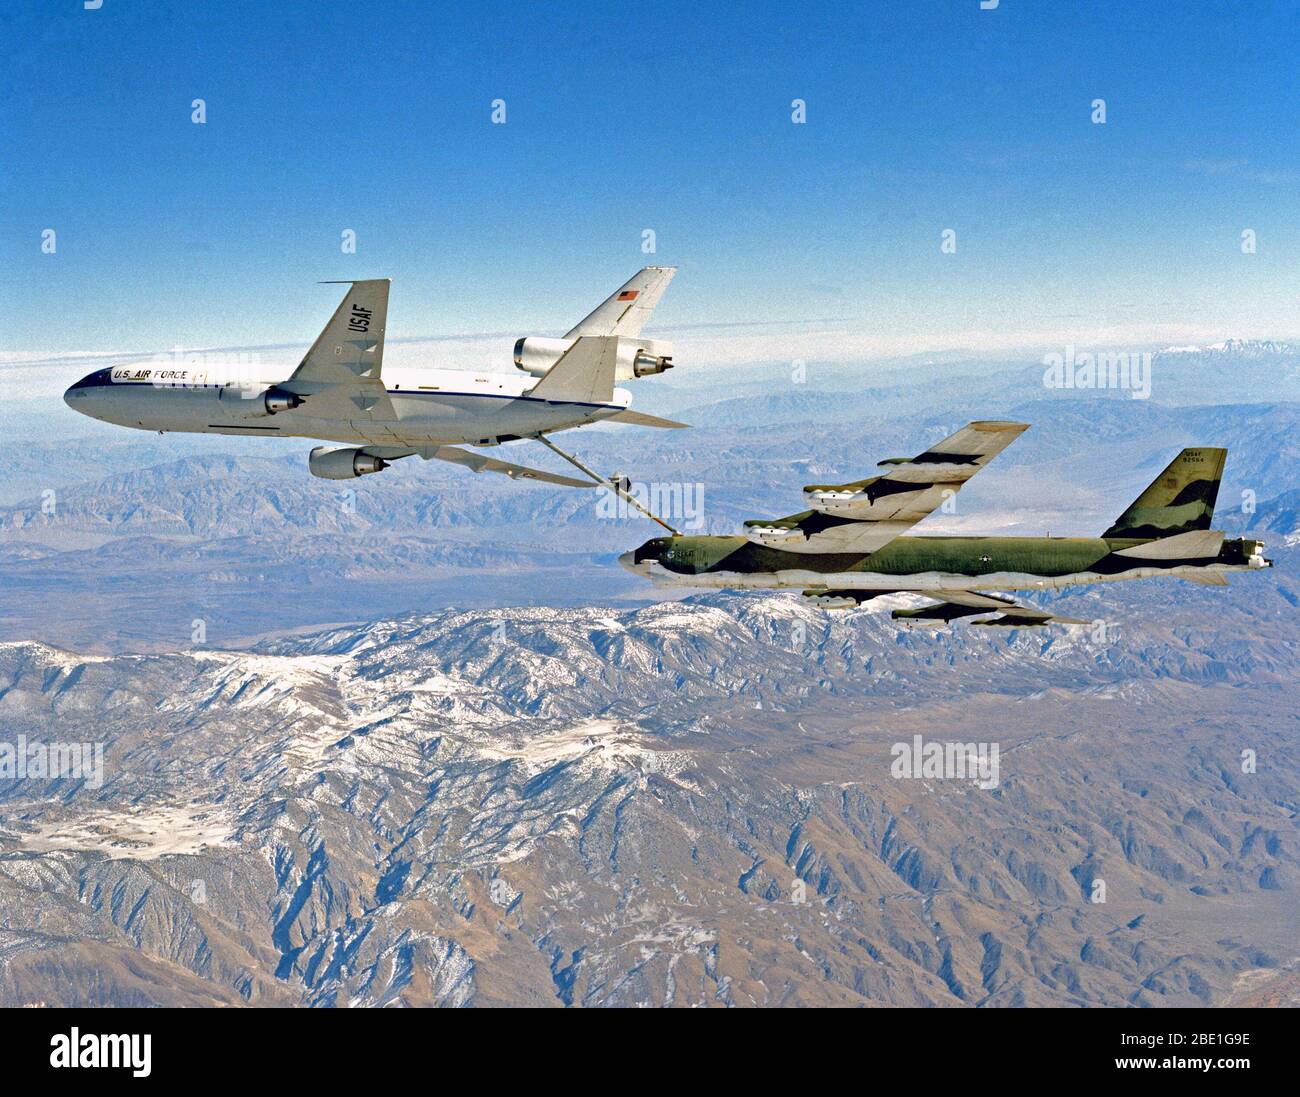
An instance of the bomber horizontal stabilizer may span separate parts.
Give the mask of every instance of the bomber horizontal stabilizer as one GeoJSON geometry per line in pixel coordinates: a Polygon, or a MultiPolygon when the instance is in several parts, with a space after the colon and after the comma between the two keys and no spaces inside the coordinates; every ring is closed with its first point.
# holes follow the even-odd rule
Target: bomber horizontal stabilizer
{"type": "Polygon", "coordinates": [[[1225,574],[1218,572],[1202,570],[1179,574],[1178,577],[1194,583],[1210,586],[1228,586],[1229,582],[1225,574]]]}
{"type": "Polygon", "coordinates": [[[1116,550],[1114,555],[1143,560],[1164,561],[1213,559],[1219,555],[1225,538],[1225,532],[1207,529],[1190,531],[1141,543],[1127,548],[1116,550]]]}

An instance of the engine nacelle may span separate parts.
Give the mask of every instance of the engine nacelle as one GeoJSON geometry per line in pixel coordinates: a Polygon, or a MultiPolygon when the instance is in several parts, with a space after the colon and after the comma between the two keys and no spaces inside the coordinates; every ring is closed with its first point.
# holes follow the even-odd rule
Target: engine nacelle
{"type": "Polygon", "coordinates": [[[673,367],[672,357],[673,349],[670,343],[660,341],[640,340],[636,342],[620,340],[620,345],[616,380],[627,380],[662,373],[673,367]]]}
{"type": "Polygon", "coordinates": [[[850,488],[823,489],[806,487],[804,492],[806,505],[813,511],[833,515],[851,515],[854,511],[863,509],[863,503],[868,510],[871,505],[871,498],[866,492],[850,488]]]}
{"type": "Polygon", "coordinates": [[[821,608],[833,610],[856,609],[860,604],[860,600],[845,594],[830,591],[815,593],[805,592],[803,596],[810,603],[821,608]]]}
{"type": "Polygon", "coordinates": [[[559,338],[535,337],[526,337],[518,339],[514,348],[513,359],[516,367],[533,376],[540,377],[544,376],[573,344],[574,340],[559,338]]]}
{"type": "MultiPolygon", "coordinates": [[[[673,367],[673,348],[669,342],[619,336],[615,378],[616,382],[630,380],[663,372],[673,367]]],[[[576,339],[540,337],[528,337],[517,340],[512,357],[517,368],[536,377],[544,377],[572,346],[576,339]]]]}
{"type": "Polygon", "coordinates": [[[800,544],[807,541],[807,535],[802,529],[796,528],[756,525],[748,525],[745,531],[746,536],[749,541],[764,547],[775,548],[789,547],[794,544],[800,544]]]}
{"type": "Polygon", "coordinates": [[[218,396],[223,405],[229,405],[229,412],[241,418],[260,417],[294,409],[304,404],[304,398],[277,386],[228,384],[220,388],[218,396]]]}
{"type": "Polygon", "coordinates": [[[345,480],[381,471],[389,465],[388,461],[365,452],[360,448],[349,447],[339,448],[321,446],[313,449],[309,455],[309,469],[312,475],[330,480],[345,480]]]}
{"type": "Polygon", "coordinates": [[[859,589],[842,589],[810,588],[802,591],[802,597],[813,605],[832,610],[857,608],[884,592],[859,589]]]}
{"type": "Polygon", "coordinates": [[[292,410],[302,405],[304,401],[302,397],[296,394],[274,386],[263,393],[262,402],[267,414],[273,415],[283,411],[292,410]]]}

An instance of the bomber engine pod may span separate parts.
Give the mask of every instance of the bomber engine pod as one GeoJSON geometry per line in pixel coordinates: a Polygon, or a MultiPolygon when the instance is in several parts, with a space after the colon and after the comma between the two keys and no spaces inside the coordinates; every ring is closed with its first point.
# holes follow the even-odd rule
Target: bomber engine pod
{"type": "Polygon", "coordinates": [[[330,480],[344,480],[382,471],[390,463],[381,458],[367,453],[361,448],[346,447],[338,448],[321,446],[313,449],[309,456],[309,469],[312,475],[330,480]]]}

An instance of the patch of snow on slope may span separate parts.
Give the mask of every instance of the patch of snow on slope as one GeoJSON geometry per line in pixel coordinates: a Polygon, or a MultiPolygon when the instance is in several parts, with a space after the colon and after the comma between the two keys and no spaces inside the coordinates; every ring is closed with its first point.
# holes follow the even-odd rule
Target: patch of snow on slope
{"type": "Polygon", "coordinates": [[[661,751],[649,745],[645,737],[634,729],[624,729],[614,720],[595,719],[566,728],[529,737],[515,744],[495,743],[477,748],[478,754],[489,759],[521,761],[529,771],[539,772],[560,763],[579,759],[590,764],[611,768],[627,766],[671,777],[689,763],[688,752],[679,750],[661,751]]]}
{"type": "Polygon", "coordinates": [[[23,848],[37,852],[64,851],[102,853],[113,859],[154,860],[167,855],[196,854],[210,847],[225,844],[232,834],[230,826],[211,805],[192,804],[174,806],[132,807],[119,811],[92,811],[71,819],[44,823],[33,833],[19,837],[23,848]]]}

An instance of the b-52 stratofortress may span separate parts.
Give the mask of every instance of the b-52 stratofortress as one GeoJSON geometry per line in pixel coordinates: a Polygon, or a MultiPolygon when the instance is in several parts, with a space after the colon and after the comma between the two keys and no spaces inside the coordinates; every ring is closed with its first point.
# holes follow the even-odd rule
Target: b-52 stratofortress
{"type": "Polygon", "coordinates": [[[1271,567],[1258,540],[1225,539],[1225,532],[1210,529],[1227,450],[1207,447],[1185,448],[1100,537],[901,536],[938,508],[1028,427],[1016,422],[976,421],[914,457],[882,460],[883,474],[844,484],[817,484],[803,488],[808,509],[778,520],[748,520],[745,536],[658,536],[619,558],[623,566],[660,584],[720,588],[802,588],[803,596],[826,608],[852,608],[886,594],[917,593],[936,599],[926,606],[894,610],[891,617],[903,623],[938,627],[960,618],[978,617],[974,625],[1014,627],[1089,623],[1018,603],[999,591],[1045,590],[1103,582],[1171,576],[1213,586],[1227,585],[1226,573],[1271,567]]]}
{"type": "Polygon", "coordinates": [[[472,469],[573,487],[607,486],[644,511],[621,483],[598,475],[550,441],[546,435],[600,421],[669,428],[686,425],[630,410],[631,395],[615,383],[660,373],[673,366],[671,344],[642,337],[641,331],[677,269],[647,266],[562,337],[524,337],[514,345],[515,374],[383,367],[389,279],[351,281],[346,296],[298,367],[287,377],[236,362],[228,365],[165,361],[107,368],[89,374],[68,389],[64,400],[76,411],[110,423],[147,430],[315,438],[351,443],[341,447],[316,447],[309,455],[310,473],[328,479],[346,479],[379,472],[396,459],[412,455],[452,462],[472,469]],[[589,479],[580,479],[517,465],[458,447],[483,447],[521,439],[537,440],[579,468],[589,479]]]}

